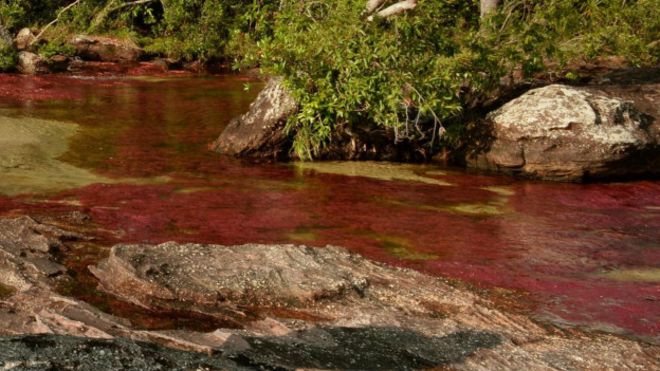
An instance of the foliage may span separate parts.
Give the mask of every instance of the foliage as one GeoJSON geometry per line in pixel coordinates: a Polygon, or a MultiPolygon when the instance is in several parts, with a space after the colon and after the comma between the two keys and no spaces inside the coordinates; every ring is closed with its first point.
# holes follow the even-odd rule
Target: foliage
{"type": "MultiPolygon", "coordinates": [[[[501,8],[488,19],[479,19],[479,0],[419,0],[416,9],[394,17],[369,21],[364,13],[366,0],[303,1],[299,0],[157,0],[145,1],[111,0],[82,0],[62,15],[45,37],[49,42],[38,46],[39,52],[48,55],[73,52],[65,44],[66,35],[85,32],[118,35],[136,40],[150,53],[176,58],[205,61],[234,58],[237,66],[261,66],[267,73],[285,76],[288,86],[300,103],[300,110],[286,126],[295,139],[295,151],[301,158],[312,158],[331,141],[338,128],[367,127],[371,130],[394,132],[396,142],[408,141],[436,150],[440,144],[453,146],[460,142],[462,127],[442,127],[450,120],[454,121],[466,107],[466,93],[473,97],[493,94],[502,76],[520,71],[527,77],[547,68],[562,69],[571,62],[605,56],[622,56],[635,66],[652,65],[660,62],[660,0],[506,0],[501,8]]],[[[75,0],[0,0],[0,24],[13,33],[22,27],[42,27],[54,19],[62,9],[75,0]]],[[[11,68],[16,58],[15,51],[4,42],[0,47],[0,69],[11,68]]],[[[576,74],[570,72],[564,76],[576,78],[576,74]]]]}
{"type": "Polygon", "coordinates": [[[269,31],[267,21],[274,12],[276,1],[268,0],[169,0],[163,1],[164,7],[162,20],[155,30],[155,38],[152,44],[147,47],[148,51],[163,53],[176,58],[207,60],[214,59],[221,59],[244,48],[249,44],[253,45],[252,39],[269,31]]]}
{"type": "MultiPolygon", "coordinates": [[[[607,55],[619,55],[638,65],[658,63],[658,23],[660,19],[658,0],[623,1],[619,0],[511,0],[492,17],[484,21],[478,20],[478,1],[445,1],[419,0],[415,10],[393,18],[368,21],[363,13],[365,0],[340,0],[331,2],[286,2],[275,20],[273,36],[261,40],[253,58],[259,60],[268,73],[286,76],[287,85],[300,103],[300,112],[288,122],[288,129],[295,137],[294,150],[300,158],[312,158],[330,141],[338,126],[370,126],[395,132],[397,141],[412,140],[433,147],[438,145],[437,136],[443,133],[441,123],[460,114],[465,102],[461,92],[469,91],[472,95],[487,94],[497,87],[501,76],[520,69],[527,77],[553,64],[563,66],[569,61],[607,55]]],[[[457,142],[455,137],[444,136],[445,144],[457,142]]],[[[460,136],[460,127],[449,131],[460,136]]]]}

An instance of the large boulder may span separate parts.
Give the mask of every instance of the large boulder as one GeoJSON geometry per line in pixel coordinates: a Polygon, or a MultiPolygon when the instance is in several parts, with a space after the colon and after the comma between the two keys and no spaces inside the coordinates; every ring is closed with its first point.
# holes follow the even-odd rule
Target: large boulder
{"type": "Polygon", "coordinates": [[[36,38],[34,34],[30,28],[22,28],[18,33],[14,39],[14,44],[16,48],[20,51],[26,50],[29,48],[36,38]]]}
{"type": "Polygon", "coordinates": [[[290,146],[290,139],[286,134],[284,129],[287,120],[297,109],[297,103],[284,86],[281,78],[273,78],[267,84],[250,107],[248,112],[230,122],[214,145],[215,149],[221,153],[241,157],[282,159],[287,157],[290,146]]]}
{"type": "Polygon", "coordinates": [[[139,46],[130,40],[99,36],[84,36],[80,35],[73,38],[70,42],[76,50],[76,55],[86,60],[109,62],[133,62],[138,60],[141,56],[143,52],[139,46]]]}
{"type": "Polygon", "coordinates": [[[591,88],[580,88],[561,85],[552,85],[530,91],[488,115],[486,123],[490,126],[492,137],[488,144],[468,159],[468,166],[548,180],[565,181],[583,181],[653,175],[660,173],[660,128],[657,120],[638,110],[632,103],[609,95],[602,91],[591,88]]]}
{"type": "Polygon", "coordinates": [[[25,74],[31,75],[38,74],[47,73],[50,71],[48,67],[47,62],[44,58],[37,54],[27,51],[23,51],[18,54],[18,62],[17,67],[19,72],[25,74]]]}

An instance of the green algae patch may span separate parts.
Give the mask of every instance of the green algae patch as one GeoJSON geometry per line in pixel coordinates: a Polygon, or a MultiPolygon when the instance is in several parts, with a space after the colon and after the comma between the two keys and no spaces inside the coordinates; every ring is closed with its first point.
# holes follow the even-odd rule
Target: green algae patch
{"type": "Polygon", "coordinates": [[[437,205],[419,204],[388,199],[380,202],[382,203],[400,207],[410,207],[418,210],[427,211],[461,214],[472,216],[494,216],[501,215],[506,213],[504,200],[500,200],[488,203],[471,203],[457,204],[437,205]]]}
{"type": "Polygon", "coordinates": [[[315,231],[317,229],[313,228],[304,227],[300,227],[285,236],[290,240],[300,242],[308,242],[315,241],[318,237],[315,231]]]}
{"type": "Polygon", "coordinates": [[[13,118],[0,116],[0,179],[0,193],[11,196],[20,194],[57,192],[65,189],[76,188],[92,184],[108,182],[106,178],[96,175],[87,170],[79,168],[58,160],[68,149],[68,140],[78,131],[78,126],[74,124],[25,117],[21,118],[13,118]]]}
{"type": "Polygon", "coordinates": [[[660,268],[634,268],[630,269],[622,269],[610,271],[599,275],[601,277],[617,281],[632,282],[639,282],[660,283],[660,268]]]}
{"type": "Polygon", "coordinates": [[[492,192],[498,195],[505,197],[510,197],[515,195],[515,191],[509,187],[503,186],[489,186],[487,187],[482,187],[481,189],[492,192]]]}
{"type": "Polygon", "coordinates": [[[415,182],[443,186],[451,186],[450,183],[432,177],[420,175],[418,173],[428,173],[423,166],[419,165],[364,161],[353,161],[351,162],[297,162],[293,165],[301,172],[308,170],[324,173],[354,177],[362,177],[387,181],[400,181],[415,182]]]}
{"type": "Polygon", "coordinates": [[[373,234],[373,238],[377,240],[380,247],[387,251],[391,255],[403,260],[416,261],[436,260],[440,257],[437,255],[416,251],[414,247],[410,241],[401,237],[373,234]]]}
{"type": "Polygon", "coordinates": [[[504,212],[501,207],[501,205],[487,204],[481,204],[478,203],[474,204],[465,204],[449,205],[442,208],[448,211],[469,215],[475,215],[494,216],[503,214],[504,212]]]}

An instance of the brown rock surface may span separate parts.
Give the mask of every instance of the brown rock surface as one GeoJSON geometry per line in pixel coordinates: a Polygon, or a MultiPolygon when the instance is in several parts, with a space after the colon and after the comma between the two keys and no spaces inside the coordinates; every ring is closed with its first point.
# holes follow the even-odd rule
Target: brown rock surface
{"type": "MultiPolygon", "coordinates": [[[[66,254],[70,245],[83,236],[24,217],[0,220],[0,276],[3,287],[0,307],[0,367],[20,368],[37,359],[40,365],[81,365],[96,360],[99,365],[144,363],[144,369],[159,369],[155,359],[161,359],[168,350],[124,341],[117,337],[206,353],[212,356],[203,360],[205,369],[399,369],[406,370],[448,366],[454,369],[655,369],[658,365],[659,347],[613,336],[559,331],[537,325],[524,316],[501,312],[486,300],[469,292],[451,287],[439,279],[408,270],[391,268],[367,260],[336,247],[322,249],[285,245],[214,246],[210,245],[122,245],[114,247],[110,258],[94,269],[105,288],[130,301],[174,312],[182,307],[204,313],[209,319],[230,316],[243,324],[243,329],[218,329],[208,332],[181,330],[150,331],[137,328],[128,321],[105,313],[90,305],[54,292],[58,279],[69,278],[61,269],[56,278],[34,262],[42,258],[57,266],[55,251],[66,254]]],[[[178,361],[202,359],[191,354],[176,353],[183,357],[178,361]]]]}
{"type": "Polygon", "coordinates": [[[71,40],[71,44],[76,48],[76,55],[86,60],[109,62],[133,62],[138,60],[142,54],[142,49],[136,44],[129,40],[122,40],[114,38],[101,36],[77,36],[71,40]]]}
{"type": "Polygon", "coordinates": [[[588,335],[577,333],[567,336],[538,325],[524,316],[502,312],[493,308],[491,303],[473,294],[456,289],[439,279],[408,270],[391,268],[367,260],[337,247],[330,246],[322,249],[288,245],[257,245],[227,246],[166,243],[157,246],[141,245],[120,245],[113,247],[110,257],[93,269],[105,290],[146,307],[177,310],[184,306],[212,316],[242,316],[250,309],[267,317],[247,324],[245,328],[266,337],[293,338],[313,348],[337,331],[345,335],[340,329],[354,329],[368,333],[374,328],[396,329],[435,339],[462,334],[481,334],[475,337],[488,344],[474,351],[474,355],[451,365],[457,369],[552,368],[563,369],[634,368],[657,363],[658,348],[606,335],[588,335]],[[320,328],[318,338],[308,334],[320,328]]]}
{"type": "Polygon", "coordinates": [[[579,88],[562,85],[553,85],[533,90],[510,102],[488,116],[488,120],[492,127],[493,140],[488,149],[468,160],[469,166],[549,180],[575,181],[657,175],[660,171],[660,123],[647,112],[641,112],[631,102],[622,100],[597,88],[579,88]]]}

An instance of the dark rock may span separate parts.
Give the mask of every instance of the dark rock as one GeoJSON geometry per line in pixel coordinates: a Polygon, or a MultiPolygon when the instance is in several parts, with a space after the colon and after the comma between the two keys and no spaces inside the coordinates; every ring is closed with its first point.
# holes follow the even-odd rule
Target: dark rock
{"type": "Polygon", "coordinates": [[[16,48],[20,51],[27,50],[32,44],[36,38],[34,34],[30,28],[22,28],[18,33],[14,39],[14,44],[16,48]]]}
{"type": "Polygon", "coordinates": [[[0,338],[0,367],[4,370],[130,370],[148,371],[153,370],[242,370],[246,369],[231,361],[218,357],[166,348],[152,344],[130,341],[122,339],[105,340],[52,335],[31,335],[0,338]]]}
{"type": "Polygon", "coordinates": [[[101,36],[77,36],[71,40],[71,44],[76,48],[76,55],[86,60],[109,62],[135,62],[140,58],[143,52],[141,48],[133,42],[129,40],[122,40],[114,38],[101,36]]]}
{"type": "Polygon", "coordinates": [[[297,104],[284,86],[281,79],[271,79],[252,104],[248,112],[230,122],[214,145],[215,149],[222,153],[239,157],[255,158],[286,159],[289,155],[291,140],[284,131],[286,120],[297,110],[297,104]]]}
{"type": "Polygon", "coordinates": [[[660,173],[660,125],[656,119],[641,112],[631,103],[608,95],[592,88],[578,88],[561,85],[553,85],[533,90],[510,102],[489,115],[486,123],[491,131],[492,139],[468,159],[468,165],[472,167],[549,180],[566,181],[582,181],[640,176],[652,176],[660,173]]]}
{"type": "Polygon", "coordinates": [[[174,70],[178,70],[183,68],[183,64],[181,60],[172,58],[159,58],[153,61],[153,64],[165,71],[174,70]]]}
{"type": "Polygon", "coordinates": [[[71,60],[68,56],[64,55],[56,55],[47,60],[47,64],[50,72],[64,72],[68,70],[71,60]]]}
{"type": "Polygon", "coordinates": [[[250,345],[249,349],[229,354],[229,358],[256,368],[311,369],[342,370],[409,370],[426,369],[460,363],[480,349],[494,348],[502,342],[498,335],[483,332],[461,331],[444,336],[428,337],[418,333],[397,328],[367,327],[365,328],[316,328],[280,337],[268,337],[246,338],[250,345]]]}

